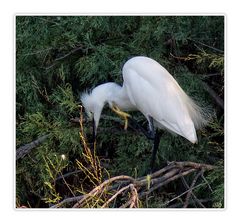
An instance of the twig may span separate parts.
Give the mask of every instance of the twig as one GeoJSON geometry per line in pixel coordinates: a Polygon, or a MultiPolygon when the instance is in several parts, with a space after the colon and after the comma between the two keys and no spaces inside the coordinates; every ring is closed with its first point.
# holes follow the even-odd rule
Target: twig
{"type": "MultiPolygon", "coordinates": [[[[158,178],[153,178],[152,180],[152,175],[149,177],[151,178],[150,183],[151,185],[155,185],[154,184],[162,182],[172,177],[177,173],[179,173],[179,169],[175,169],[177,168],[173,169],[164,175],[158,178]]],[[[136,181],[136,184],[139,186],[147,185],[148,181],[147,178],[139,181],[136,181]]]]}
{"type": "Polygon", "coordinates": [[[76,196],[74,192],[72,190],[69,185],[66,181],[62,173],[63,172],[60,172],[62,176],[62,178],[65,184],[71,193],[74,197],[76,196]]]}
{"type": "Polygon", "coordinates": [[[193,169],[190,169],[182,173],[176,175],[168,179],[167,180],[160,183],[154,186],[147,191],[142,193],[139,197],[140,198],[145,197],[147,195],[151,193],[155,190],[175,180],[182,176],[188,175],[189,174],[197,170],[193,169]]]}
{"type": "Polygon", "coordinates": [[[70,198],[67,198],[57,204],[50,207],[51,208],[59,208],[66,204],[75,202],[80,200],[85,196],[83,195],[79,196],[73,197],[70,198]]]}
{"type": "Polygon", "coordinates": [[[42,136],[32,142],[29,143],[23,146],[19,147],[16,151],[16,160],[17,160],[24,157],[26,155],[34,148],[35,148],[44,142],[49,136],[49,134],[42,136]]]}
{"type": "Polygon", "coordinates": [[[130,205],[130,208],[136,207],[135,208],[139,207],[138,200],[139,202],[138,193],[136,189],[133,184],[130,184],[130,188],[132,193],[131,201],[132,201],[130,205]]]}
{"type": "MultiPolygon", "coordinates": [[[[171,169],[175,167],[176,167],[176,165],[172,163],[169,163],[171,164],[167,164],[169,165],[153,173],[151,176],[152,179],[158,176],[171,169]]],[[[138,178],[137,181],[139,181],[147,178],[145,175],[144,177],[138,178]]]]}
{"type": "Polygon", "coordinates": [[[70,172],[59,176],[53,181],[57,181],[67,177],[78,173],[82,173],[84,171],[80,170],[77,170],[70,172]]]}
{"type": "Polygon", "coordinates": [[[189,200],[192,193],[192,190],[194,186],[195,185],[197,180],[199,177],[200,176],[201,176],[203,172],[203,168],[200,172],[197,172],[199,173],[195,176],[189,189],[190,191],[187,193],[185,202],[183,207],[186,208],[188,207],[189,200]]]}
{"type": "MultiPolygon", "coordinates": [[[[181,203],[176,203],[169,206],[167,207],[170,208],[178,208],[182,207],[182,204],[184,203],[179,202],[181,203]]],[[[198,199],[198,202],[202,203],[200,204],[205,203],[211,201],[210,199],[198,199]]],[[[191,205],[195,203],[195,201],[194,200],[190,200],[189,203],[189,205],[191,205]]]]}
{"type": "Polygon", "coordinates": [[[203,172],[201,176],[202,178],[208,186],[211,192],[213,192],[213,190],[206,178],[205,179],[204,174],[203,172]]]}
{"type": "Polygon", "coordinates": [[[127,202],[120,206],[119,208],[127,208],[129,205],[130,207],[130,205],[132,202],[131,197],[127,202]]]}
{"type": "Polygon", "coordinates": [[[202,84],[204,88],[210,95],[221,108],[224,109],[224,102],[217,94],[209,85],[204,82],[202,82],[202,84]]]}
{"type": "Polygon", "coordinates": [[[180,162],[172,162],[172,163],[177,165],[178,166],[182,168],[187,167],[191,167],[195,169],[203,169],[203,168],[207,170],[212,170],[216,168],[215,166],[207,164],[197,163],[189,161],[184,161],[180,162]]]}
{"type": "Polygon", "coordinates": [[[53,49],[53,47],[48,47],[50,48],[43,49],[28,53],[24,54],[21,55],[23,56],[29,56],[42,53],[48,51],[49,51],[53,49]]]}
{"type": "MultiPolygon", "coordinates": [[[[195,200],[195,201],[193,199],[193,202],[195,202],[196,201],[200,206],[204,208],[205,208],[205,207],[196,196],[193,192],[193,190],[191,193],[193,197],[195,200]]],[[[190,188],[184,177],[182,177],[182,180],[184,184],[187,189],[191,189],[190,188]]],[[[188,206],[190,204],[188,201],[188,206]]]]}
{"type": "Polygon", "coordinates": [[[74,53],[78,51],[83,49],[83,46],[78,46],[80,47],[77,47],[73,49],[68,53],[60,57],[55,59],[55,61],[59,61],[64,59],[74,53]]]}
{"type": "MultiPolygon", "coordinates": [[[[94,204],[90,207],[94,207],[95,204],[99,202],[103,203],[101,207],[104,208],[108,206],[112,202],[123,192],[128,190],[130,187],[130,196],[125,203],[120,206],[122,208],[130,207],[131,208],[135,207],[139,207],[138,201],[161,187],[166,185],[176,180],[181,177],[183,177],[197,171],[200,171],[195,177],[191,185],[188,190],[174,199],[170,200],[168,203],[178,198],[187,193],[186,200],[185,204],[189,204],[189,197],[194,194],[191,192],[196,188],[195,185],[198,178],[204,170],[211,170],[215,168],[214,166],[206,164],[195,163],[195,162],[184,161],[182,162],[170,162],[167,166],[152,174],[137,179],[127,176],[117,176],[104,181],[103,183],[97,186],[87,194],[86,194],[73,206],[74,208],[83,207],[88,204],[93,200],[94,204]],[[101,198],[104,191],[104,197],[102,200],[101,198]],[[116,191],[117,187],[119,189],[116,191]]],[[[197,186],[202,186],[202,184],[197,186]]]]}
{"type": "Polygon", "coordinates": [[[60,57],[55,59],[53,63],[54,64],[52,64],[49,66],[45,68],[47,70],[53,67],[60,61],[68,57],[76,52],[80,50],[83,50],[83,46],[78,46],[80,47],[77,47],[71,50],[71,51],[64,55],[60,57]]]}
{"type": "MultiPolygon", "coordinates": [[[[179,195],[170,200],[162,205],[163,206],[165,206],[172,202],[181,197],[190,191],[190,189],[189,189],[185,191],[179,195]]],[[[207,183],[202,183],[198,185],[197,185],[191,189],[193,190],[202,186],[206,184],[207,183]]]]}
{"type": "Polygon", "coordinates": [[[202,75],[203,78],[207,78],[215,76],[221,76],[221,74],[219,73],[212,73],[214,74],[210,74],[202,75]]]}
{"type": "Polygon", "coordinates": [[[132,189],[132,196],[127,202],[120,206],[120,208],[127,208],[129,206],[131,208],[135,207],[139,207],[139,203],[138,202],[139,200],[138,193],[135,187],[133,186],[135,185],[131,185],[132,189]]]}
{"type": "Polygon", "coordinates": [[[206,44],[196,40],[190,38],[186,38],[189,40],[202,45],[203,46],[207,47],[218,52],[223,53],[224,53],[224,51],[219,49],[206,44]]]}
{"type": "Polygon", "coordinates": [[[85,195],[84,196],[82,199],[73,206],[75,208],[80,206],[82,202],[83,203],[86,200],[95,196],[102,191],[105,187],[106,186],[115,181],[124,179],[133,181],[135,180],[131,177],[122,175],[121,176],[117,176],[109,179],[103,182],[103,183],[96,187],[89,193],[85,195]]]}
{"type": "Polygon", "coordinates": [[[118,193],[116,193],[106,202],[104,204],[101,208],[104,208],[113,200],[120,194],[124,191],[130,188],[130,185],[128,185],[122,188],[118,191],[116,192],[118,193]]]}

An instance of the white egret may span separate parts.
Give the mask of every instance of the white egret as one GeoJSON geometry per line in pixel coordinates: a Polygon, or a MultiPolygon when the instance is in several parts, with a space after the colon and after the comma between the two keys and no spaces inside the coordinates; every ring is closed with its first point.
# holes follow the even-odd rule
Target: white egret
{"type": "MultiPolygon", "coordinates": [[[[81,96],[81,100],[88,115],[93,118],[94,126],[94,135],[96,135],[100,117],[103,108],[106,103],[108,103],[109,107],[121,116],[125,118],[125,129],[126,127],[128,114],[122,111],[132,111],[137,110],[141,112],[146,118],[148,120],[150,133],[153,134],[155,129],[165,129],[173,133],[180,135],[193,143],[197,142],[196,128],[197,130],[206,124],[206,120],[202,108],[197,105],[182,89],[176,81],[168,71],[156,61],[150,58],[142,56],[138,56],[132,58],[125,63],[122,69],[123,81],[123,85],[121,86],[112,82],[102,84],[94,88],[91,93],[83,93],[81,96]]],[[[161,135],[156,130],[152,162],[152,167],[155,158],[161,135]]]]}

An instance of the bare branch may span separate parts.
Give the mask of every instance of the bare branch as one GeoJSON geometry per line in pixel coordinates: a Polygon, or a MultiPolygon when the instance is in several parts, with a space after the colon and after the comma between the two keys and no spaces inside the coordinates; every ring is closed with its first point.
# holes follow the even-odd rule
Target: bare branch
{"type": "Polygon", "coordinates": [[[77,52],[78,51],[83,50],[83,46],[81,46],[83,45],[79,46],[71,50],[71,51],[64,55],[55,59],[53,63],[54,64],[52,64],[49,66],[45,68],[47,70],[55,66],[55,64],[56,66],[58,62],[64,59],[77,52]]]}
{"type": "MultiPolygon", "coordinates": [[[[91,204],[92,207],[99,202],[102,203],[101,207],[104,208],[109,206],[109,204],[116,200],[116,199],[120,194],[129,190],[130,188],[130,192],[126,195],[125,193],[123,196],[124,203],[119,208],[125,208],[127,207],[132,208],[139,207],[139,200],[150,194],[154,191],[178,179],[197,171],[199,171],[188,190],[174,199],[170,200],[168,203],[178,198],[187,193],[185,204],[189,205],[189,199],[191,195],[193,195],[192,191],[197,187],[201,186],[206,185],[206,182],[195,187],[196,182],[198,178],[204,170],[211,170],[215,168],[214,166],[207,164],[203,164],[192,162],[186,161],[181,162],[171,162],[165,167],[159,170],[154,173],[148,175],[137,179],[127,176],[117,176],[104,181],[104,182],[96,187],[87,194],[86,194],[73,206],[74,208],[83,207],[87,205],[91,204]],[[104,196],[101,200],[102,194],[104,196]],[[97,201],[96,203],[93,201],[97,201]]],[[[203,205],[198,202],[201,207],[205,207],[203,205]]],[[[196,201],[198,199],[195,197],[196,201]]]]}
{"type": "MultiPolygon", "coordinates": [[[[194,199],[192,202],[195,203],[195,200],[201,207],[205,208],[205,207],[201,202],[196,196],[193,192],[193,191],[192,189],[191,193],[194,199]]],[[[190,188],[184,177],[182,177],[182,180],[185,186],[189,191],[190,189],[190,188]]],[[[190,199],[188,202],[188,206],[190,203],[190,199]]]]}
{"type": "Polygon", "coordinates": [[[197,163],[189,161],[185,161],[181,162],[172,162],[172,163],[177,165],[178,166],[182,168],[186,167],[190,167],[196,169],[201,169],[203,168],[207,170],[212,170],[216,168],[215,166],[207,164],[197,163]]]}
{"type": "Polygon", "coordinates": [[[49,136],[49,134],[42,136],[32,142],[29,143],[23,146],[19,147],[16,151],[16,160],[17,160],[24,157],[26,155],[34,148],[35,148],[44,142],[49,136]]]}
{"type": "Polygon", "coordinates": [[[129,189],[130,187],[130,185],[126,185],[128,186],[121,188],[118,192],[117,190],[117,194],[116,192],[107,202],[106,201],[102,207],[103,208],[104,208],[112,201],[120,194],[124,191],[129,189]]]}
{"type": "MultiPolygon", "coordinates": [[[[190,191],[190,189],[189,189],[185,191],[179,195],[170,200],[163,204],[163,206],[166,206],[170,203],[176,200],[184,195],[190,191]]],[[[206,183],[202,183],[192,188],[192,190],[193,190],[202,186],[206,185],[206,183]]]]}
{"type": "Polygon", "coordinates": [[[75,202],[80,200],[84,197],[82,194],[81,196],[77,196],[69,198],[67,198],[57,204],[50,207],[51,208],[59,208],[66,204],[75,202]]]}
{"type": "Polygon", "coordinates": [[[130,183],[130,187],[132,194],[130,208],[134,208],[132,207],[138,208],[139,206],[139,202],[138,204],[139,199],[137,190],[132,183],[131,185],[130,183]]]}
{"type": "Polygon", "coordinates": [[[88,201],[89,198],[93,198],[94,197],[98,194],[102,192],[106,186],[107,186],[113,182],[119,180],[123,180],[123,179],[132,181],[133,183],[134,179],[134,178],[128,176],[120,175],[122,176],[117,176],[109,179],[103,182],[103,183],[96,187],[89,193],[85,195],[84,196],[84,197],[72,207],[76,208],[79,207],[83,202],[85,205],[85,201],[88,201]]]}
{"type": "MultiPolygon", "coordinates": [[[[183,203],[181,202],[177,203],[171,205],[167,207],[169,208],[182,208],[183,203]]],[[[211,201],[210,199],[198,199],[198,202],[202,204],[203,203],[205,203],[211,201]]],[[[191,205],[195,203],[195,200],[190,200],[189,203],[189,205],[191,205]]]]}
{"type": "Polygon", "coordinates": [[[224,102],[218,95],[209,85],[204,82],[202,82],[202,84],[204,88],[210,95],[219,106],[223,109],[224,109],[224,102]]]}
{"type": "Polygon", "coordinates": [[[192,193],[192,190],[194,186],[195,185],[198,178],[202,175],[203,171],[202,169],[200,172],[197,172],[199,173],[195,176],[189,189],[190,191],[187,193],[185,202],[183,207],[186,208],[188,207],[189,200],[192,193]]]}
{"type": "Polygon", "coordinates": [[[201,45],[209,48],[218,52],[223,53],[224,53],[224,51],[220,49],[214,47],[201,42],[190,38],[187,39],[191,41],[192,41],[201,45]]]}

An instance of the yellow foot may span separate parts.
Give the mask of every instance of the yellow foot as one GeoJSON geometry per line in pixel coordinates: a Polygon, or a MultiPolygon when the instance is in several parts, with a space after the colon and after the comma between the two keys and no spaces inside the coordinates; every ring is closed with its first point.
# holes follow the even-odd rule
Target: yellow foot
{"type": "Polygon", "coordinates": [[[115,105],[113,105],[111,109],[122,118],[124,119],[124,130],[127,130],[128,124],[128,117],[131,117],[131,115],[127,113],[122,111],[115,105]]]}

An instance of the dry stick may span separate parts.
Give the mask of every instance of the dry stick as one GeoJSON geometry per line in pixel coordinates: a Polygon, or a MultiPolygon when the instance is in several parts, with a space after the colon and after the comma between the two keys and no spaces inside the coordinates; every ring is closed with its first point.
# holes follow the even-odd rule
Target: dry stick
{"type": "MultiPolygon", "coordinates": [[[[187,175],[197,170],[202,169],[211,170],[215,168],[214,166],[206,164],[202,164],[191,162],[186,161],[182,162],[172,162],[166,167],[160,170],[151,175],[150,174],[150,178],[153,175],[155,178],[152,179],[151,182],[153,186],[147,191],[140,194],[139,194],[138,198],[142,198],[155,190],[160,187],[167,184],[172,181],[176,180],[180,177],[187,175]],[[169,171],[162,176],[158,178],[157,177],[157,175],[159,175],[165,172],[165,171],[169,171]],[[180,170],[183,170],[183,172],[179,173],[180,170]]],[[[140,178],[136,180],[133,178],[129,176],[118,176],[109,179],[103,182],[103,183],[96,187],[89,193],[83,196],[73,207],[78,207],[82,206],[87,203],[94,197],[100,193],[113,182],[121,180],[120,184],[124,182],[122,181],[130,181],[133,185],[134,189],[136,186],[138,187],[146,185],[148,181],[146,177],[144,178],[146,179],[140,178]]],[[[133,206],[132,202],[133,198],[132,196],[131,199],[123,205],[120,207],[126,207],[131,205],[133,206]]],[[[126,189],[128,188],[130,184],[122,188],[120,189],[126,189]]],[[[117,197],[118,194],[113,198],[113,199],[117,197]]],[[[110,203],[108,202],[104,207],[105,206],[110,203]]],[[[110,197],[110,202],[112,201],[110,197]]],[[[110,188],[111,190],[114,188],[110,188]]]]}
{"type": "Polygon", "coordinates": [[[113,182],[119,180],[123,179],[130,180],[133,182],[134,182],[134,178],[133,178],[129,176],[121,175],[122,176],[117,176],[109,179],[103,182],[103,183],[96,187],[89,193],[85,195],[84,196],[84,197],[72,207],[76,208],[74,207],[79,207],[79,205],[90,197],[91,197],[91,198],[95,196],[104,189],[105,186],[108,185],[113,182]]]}
{"type": "Polygon", "coordinates": [[[130,205],[132,202],[131,197],[127,202],[120,206],[119,208],[125,208],[129,206],[130,206],[130,205]]]}
{"type": "Polygon", "coordinates": [[[121,188],[121,190],[119,191],[109,199],[102,207],[102,208],[107,206],[105,204],[109,204],[114,198],[125,190],[127,190],[129,187],[131,190],[132,196],[125,204],[120,207],[121,208],[127,208],[125,207],[130,206],[130,208],[137,207],[139,207],[138,200],[139,200],[138,195],[137,189],[134,186],[134,184],[130,184],[125,187],[121,188]]]}
{"type": "Polygon", "coordinates": [[[58,61],[60,61],[66,58],[71,55],[80,50],[83,50],[83,46],[79,46],[81,47],[77,47],[71,50],[71,51],[64,55],[60,57],[55,59],[53,63],[54,64],[52,64],[49,66],[45,68],[47,70],[55,66],[56,64],[57,66],[58,61]]]}
{"type": "MultiPolygon", "coordinates": [[[[100,201],[102,196],[105,192],[103,189],[98,196],[97,200],[95,202],[91,207],[92,208],[96,207],[94,206],[97,205],[99,201],[100,201]]],[[[89,207],[90,207],[90,206],[89,205],[89,207]]]]}
{"type": "MultiPolygon", "coordinates": [[[[181,197],[190,191],[190,189],[187,190],[174,198],[163,204],[163,206],[166,206],[167,205],[173,201],[174,201],[179,198],[181,197]]],[[[197,185],[191,189],[193,190],[197,188],[206,184],[207,183],[202,183],[198,185],[197,185]]]]}
{"type": "MultiPolygon", "coordinates": [[[[173,204],[169,206],[167,207],[169,208],[177,208],[181,207],[182,208],[183,203],[181,202],[173,204]]],[[[203,203],[205,203],[211,201],[210,199],[198,199],[198,202],[202,204],[203,203]]],[[[195,200],[190,200],[189,203],[189,205],[191,205],[195,203],[195,200]]]]}
{"type": "MultiPolygon", "coordinates": [[[[133,205],[133,201],[135,201],[135,200],[134,196],[135,198],[134,194],[127,202],[120,206],[120,208],[125,208],[129,206],[130,206],[131,209],[131,205],[133,208],[134,203],[133,205]]],[[[135,187],[134,188],[136,192],[136,196],[137,202],[138,202],[139,199],[137,191],[135,187]]],[[[138,203],[137,203],[137,207],[139,207],[138,204],[138,203]]]]}
{"type": "Polygon", "coordinates": [[[38,50],[37,51],[24,54],[20,55],[23,56],[29,56],[37,54],[40,54],[44,52],[49,51],[53,49],[53,47],[49,47],[49,48],[38,50]]]}
{"type": "Polygon", "coordinates": [[[139,201],[138,195],[136,190],[136,195],[134,195],[124,204],[119,207],[121,208],[125,208],[129,206],[131,208],[133,208],[137,200],[137,205],[134,207],[139,207],[138,199],[139,201]]]}
{"type": "Polygon", "coordinates": [[[54,181],[57,181],[70,176],[78,173],[82,173],[84,171],[80,170],[76,170],[68,173],[66,173],[57,177],[54,181]]]}
{"type": "Polygon", "coordinates": [[[216,166],[211,165],[207,164],[197,163],[189,161],[184,161],[180,162],[170,162],[174,164],[175,164],[181,168],[187,167],[191,167],[195,169],[201,169],[203,168],[207,170],[212,170],[216,168],[216,166]]]}
{"type": "Polygon", "coordinates": [[[132,199],[131,197],[132,203],[130,204],[130,208],[137,207],[139,207],[138,200],[139,200],[138,195],[138,193],[136,189],[133,184],[130,184],[130,188],[132,193],[132,199]]]}
{"type": "Polygon", "coordinates": [[[62,176],[62,178],[65,184],[71,193],[74,197],[76,196],[72,190],[69,185],[66,181],[62,173],[63,172],[60,172],[62,176]]]}
{"type": "Polygon", "coordinates": [[[216,51],[222,53],[224,53],[224,51],[220,49],[214,47],[201,42],[190,38],[186,38],[189,40],[204,46],[216,51]]]}
{"type": "Polygon", "coordinates": [[[197,170],[194,169],[190,169],[186,171],[171,177],[172,178],[167,179],[167,180],[160,183],[152,187],[147,191],[142,193],[143,194],[140,194],[139,198],[141,198],[149,194],[155,190],[179,178],[179,177],[187,175],[197,170]]]}
{"type": "Polygon", "coordinates": [[[201,178],[202,176],[202,178],[206,183],[207,184],[209,189],[210,189],[211,192],[213,192],[213,190],[208,181],[204,176],[202,172],[201,178]]]}
{"type": "Polygon", "coordinates": [[[204,82],[202,82],[202,84],[204,88],[210,95],[221,108],[224,109],[224,102],[218,95],[209,85],[204,82]]]}
{"type": "Polygon", "coordinates": [[[104,208],[113,200],[120,194],[124,191],[130,188],[130,185],[128,185],[122,188],[116,193],[106,202],[104,204],[101,208],[104,208]]]}
{"type": "MultiPolygon", "coordinates": [[[[157,171],[152,174],[151,175],[151,179],[152,179],[171,169],[175,167],[176,167],[176,165],[172,163],[169,164],[169,165],[157,171]]],[[[143,176],[143,177],[137,179],[137,181],[140,181],[144,179],[147,179],[147,176],[143,176]]]]}
{"type": "MultiPolygon", "coordinates": [[[[196,201],[202,208],[206,208],[205,207],[201,202],[196,196],[193,192],[193,190],[191,193],[193,197],[195,200],[194,199],[192,203],[188,202],[188,205],[191,204],[196,201]]],[[[190,188],[184,177],[182,177],[182,180],[185,186],[189,191],[190,189],[190,188]]]]}
{"type": "MultiPolygon", "coordinates": [[[[117,198],[116,197],[113,203],[112,207],[115,208],[116,202],[117,202],[117,198]]],[[[121,184],[121,182],[118,187],[117,191],[122,187],[121,184]]]]}
{"type": "Polygon", "coordinates": [[[187,208],[191,194],[192,194],[192,190],[194,186],[195,185],[197,180],[202,174],[204,172],[203,169],[199,172],[197,172],[199,173],[195,176],[189,189],[191,190],[187,193],[185,202],[183,208],[187,208]]]}
{"type": "Polygon", "coordinates": [[[167,173],[163,175],[163,176],[159,178],[155,178],[151,180],[151,185],[153,185],[157,183],[162,182],[170,178],[176,174],[179,173],[179,169],[173,168],[175,169],[173,169],[167,173]]]}
{"type": "Polygon", "coordinates": [[[81,196],[71,197],[72,198],[67,198],[57,204],[50,207],[51,208],[59,208],[64,205],[68,203],[70,203],[75,202],[80,200],[84,197],[82,194],[81,196]]]}
{"type": "Polygon", "coordinates": [[[44,142],[49,136],[49,134],[42,136],[32,142],[29,143],[23,146],[19,147],[16,151],[16,160],[17,160],[24,157],[26,155],[34,148],[35,148],[44,142]]]}
{"type": "MultiPolygon", "coordinates": [[[[179,169],[174,169],[167,173],[163,176],[159,178],[155,178],[151,180],[151,184],[153,185],[157,183],[162,182],[171,177],[175,174],[179,172],[179,169]]],[[[152,179],[152,177],[156,177],[161,174],[170,169],[175,167],[177,166],[171,163],[166,167],[158,171],[157,171],[151,175],[150,175],[152,179]]],[[[139,187],[140,186],[146,185],[148,181],[146,176],[139,178],[134,183],[134,185],[139,187]]],[[[131,199],[121,206],[119,207],[121,208],[125,208],[131,205],[131,199]]],[[[141,198],[143,197],[142,195],[141,198]]]]}
{"type": "MultiPolygon", "coordinates": [[[[175,168],[173,169],[167,173],[165,174],[161,177],[152,179],[151,175],[150,174],[151,179],[150,181],[151,185],[153,185],[157,183],[162,182],[171,177],[175,175],[175,174],[179,172],[179,169],[175,168]]],[[[135,184],[138,186],[142,186],[148,184],[148,182],[147,178],[145,179],[140,181],[136,181],[135,184]]]]}
{"type": "Polygon", "coordinates": [[[203,78],[207,77],[220,76],[222,75],[219,73],[212,73],[214,74],[210,74],[202,75],[203,78]]]}

